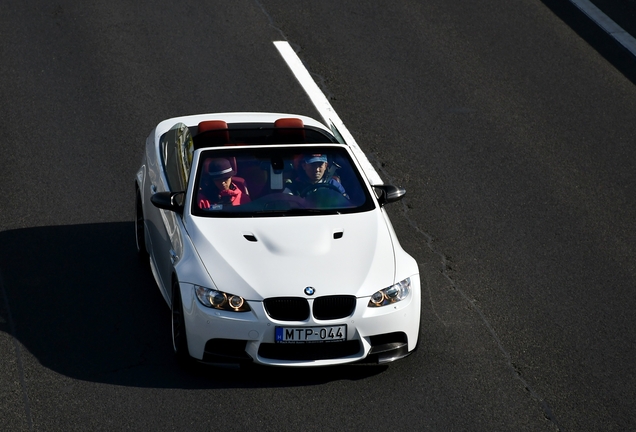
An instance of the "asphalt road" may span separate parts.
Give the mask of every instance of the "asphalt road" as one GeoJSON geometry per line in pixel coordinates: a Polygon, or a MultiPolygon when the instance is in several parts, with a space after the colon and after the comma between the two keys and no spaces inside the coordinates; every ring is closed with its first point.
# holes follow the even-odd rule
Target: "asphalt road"
{"type": "Polygon", "coordinates": [[[382,2],[242,0],[230,2],[166,2],[3,0],[0,10],[0,98],[2,102],[0,176],[0,430],[396,430],[634,430],[636,394],[636,255],[634,225],[636,218],[636,86],[612,61],[602,47],[590,42],[548,1],[447,2],[443,0],[382,2]],[[133,235],[133,181],[145,137],[159,120],[177,115],[225,111],[270,111],[317,115],[271,42],[283,39],[290,41],[385,180],[406,187],[407,199],[391,206],[392,221],[404,247],[416,258],[422,271],[423,305],[420,349],[412,356],[388,366],[354,366],[308,370],[255,368],[247,370],[206,369],[187,374],[173,360],[169,329],[169,312],[152,279],[137,263],[133,235]]]}

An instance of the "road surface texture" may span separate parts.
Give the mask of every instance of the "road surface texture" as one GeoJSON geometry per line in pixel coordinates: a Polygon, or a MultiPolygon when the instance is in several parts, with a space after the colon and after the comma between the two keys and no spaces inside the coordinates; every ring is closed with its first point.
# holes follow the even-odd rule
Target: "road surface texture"
{"type": "Polygon", "coordinates": [[[578,28],[551,1],[307,1],[257,0],[168,2],[3,0],[0,10],[0,97],[2,102],[0,176],[0,431],[104,430],[312,430],[623,431],[636,429],[636,233],[636,86],[606,45],[590,42],[591,23],[578,28]],[[408,195],[389,209],[402,246],[418,260],[422,275],[423,302],[420,349],[412,356],[388,366],[354,366],[301,370],[263,368],[180,370],[172,355],[169,310],[152,279],[137,260],[133,236],[134,180],[146,136],[159,121],[177,115],[229,111],[285,112],[318,115],[271,42],[288,39],[385,181],[405,186],[408,195]]]}

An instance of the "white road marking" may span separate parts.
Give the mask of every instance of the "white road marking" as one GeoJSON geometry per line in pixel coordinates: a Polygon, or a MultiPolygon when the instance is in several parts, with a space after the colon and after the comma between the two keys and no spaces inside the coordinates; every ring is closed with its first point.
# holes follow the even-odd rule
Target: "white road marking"
{"type": "Polygon", "coordinates": [[[628,50],[636,57],[636,39],[627,32],[588,0],[570,0],[571,2],[611,36],[628,50]]]}
{"type": "Polygon", "coordinates": [[[318,112],[322,117],[326,125],[330,128],[335,127],[337,131],[352,150],[361,167],[366,174],[371,184],[383,184],[383,181],[342,121],[316,83],[302,63],[300,59],[287,41],[273,41],[274,44],[292,72],[309,97],[318,112]]]}

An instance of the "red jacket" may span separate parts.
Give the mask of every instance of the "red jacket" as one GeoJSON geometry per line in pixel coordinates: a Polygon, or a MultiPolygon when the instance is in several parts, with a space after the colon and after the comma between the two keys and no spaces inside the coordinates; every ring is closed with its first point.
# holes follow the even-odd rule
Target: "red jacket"
{"type": "Polygon", "coordinates": [[[200,188],[197,198],[199,208],[204,209],[208,209],[214,204],[221,204],[237,206],[243,203],[242,195],[243,195],[242,191],[232,182],[230,186],[229,190],[218,191],[214,185],[212,185],[205,191],[200,188]]]}

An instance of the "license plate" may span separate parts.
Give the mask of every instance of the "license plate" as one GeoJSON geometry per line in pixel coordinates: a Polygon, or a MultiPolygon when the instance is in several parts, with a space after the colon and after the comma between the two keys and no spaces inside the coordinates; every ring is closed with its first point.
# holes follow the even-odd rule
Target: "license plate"
{"type": "Polygon", "coordinates": [[[347,325],[338,325],[336,326],[308,327],[275,327],[275,343],[309,343],[332,342],[340,342],[346,340],[347,325]]]}

